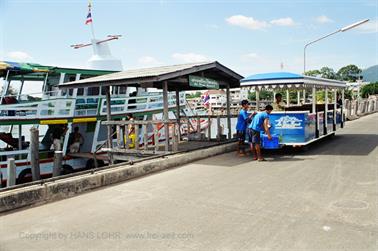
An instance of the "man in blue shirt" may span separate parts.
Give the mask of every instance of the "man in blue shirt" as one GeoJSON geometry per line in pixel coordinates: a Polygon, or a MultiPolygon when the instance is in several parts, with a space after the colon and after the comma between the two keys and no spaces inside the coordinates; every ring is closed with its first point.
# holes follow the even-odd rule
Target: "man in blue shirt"
{"type": "Polygon", "coordinates": [[[250,115],[248,114],[249,104],[248,100],[242,100],[241,103],[241,109],[238,116],[236,128],[238,140],[238,152],[239,156],[245,156],[245,149],[244,145],[248,120],[254,115],[252,114],[250,115]]]}
{"type": "Polygon", "coordinates": [[[251,152],[253,152],[255,157],[254,156],[254,160],[265,161],[261,154],[261,149],[260,145],[261,145],[260,133],[264,131],[267,135],[269,140],[273,139],[272,138],[269,129],[269,114],[272,112],[273,108],[271,105],[267,105],[264,112],[261,112],[255,115],[249,127],[249,135],[251,152]]]}

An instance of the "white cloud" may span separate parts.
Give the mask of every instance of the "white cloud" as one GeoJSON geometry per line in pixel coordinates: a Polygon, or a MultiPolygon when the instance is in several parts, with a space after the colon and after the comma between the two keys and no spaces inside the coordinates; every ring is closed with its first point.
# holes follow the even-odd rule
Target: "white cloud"
{"type": "Polygon", "coordinates": [[[12,60],[20,61],[24,61],[32,59],[32,58],[28,53],[20,51],[13,51],[8,53],[7,52],[7,57],[11,59],[12,60]]]}
{"type": "Polygon", "coordinates": [[[331,19],[324,15],[320,15],[322,16],[319,16],[315,18],[316,22],[321,23],[321,24],[334,22],[335,21],[331,19]]]}
{"type": "Polygon", "coordinates": [[[209,61],[209,59],[207,56],[199,54],[193,53],[174,53],[173,55],[172,53],[172,58],[178,61],[188,63],[194,62],[198,62],[209,61]]]}
{"type": "Polygon", "coordinates": [[[232,25],[238,26],[249,29],[254,30],[259,30],[266,28],[270,26],[268,22],[264,21],[260,21],[253,18],[254,17],[249,17],[241,15],[236,15],[226,18],[226,22],[232,25]]]}
{"type": "Polygon", "coordinates": [[[143,66],[153,66],[162,65],[162,62],[161,62],[155,58],[151,56],[143,56],[138,59],[138,63],[143,66]]]}
{"type": "Polygon", "coordinates": [[[270,22],[271,24],[279,26],[293,26],[297,25],[292,18],[288,17],[284,18],[283,18],[272,20],[270,22]]]}
{"type": "Polygon", "coordinates": [[[363,33],[377,33],[378,31],[378,19],[376,20],[370,20],[369,22],[365,23],[360,26],[357,27],[357,29],[363,33]]]}

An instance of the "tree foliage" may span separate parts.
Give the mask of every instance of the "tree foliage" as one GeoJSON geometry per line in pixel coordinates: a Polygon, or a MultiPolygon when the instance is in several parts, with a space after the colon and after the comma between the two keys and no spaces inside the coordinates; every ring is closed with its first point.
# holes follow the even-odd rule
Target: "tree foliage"
{"type": "Polygon", "coordinates": [[[367,98],[369,95],[373,95],[378,94],[378,82],[374,82],[376,83],[371,83],[363,86],[361,89],[361,95],[363,98],[367,98]]]}
{"type": "Polygon", "coordinates": [[[310,70],[308,71],[307,71],[303,74],[307,76],[317,77],[321,75],[320,71],[318,70],[310,70]]]}
{"type": "Polygon", "coordinates": [[[337,73],[338,77],[338,79],[344,81],[355,82],[359,77],[362,71],[362,70],[355,65],[351,64],[343,67],[339,69],[337,73]]]}
{"type": "Polygon", "coordinates": [[[320,70],[320,74],[322,78],[333,79],[337,79],[337,75],[333,69],[329,67],[322,67],[320,70]]]}
{"type": "Polygon", "coordinates": [[[319,76],[323,78],[340,80],[344,81],[355,82],[359,77],[362,71],[362,70],[355,65],[351,64],[352,65],[348,65],[341,68],[336,72],[331,68],[329,67],[323,67],[319,70],[315,69],[316,70],[312,70],[306,71],[304,75],[317,77],[319,76]]]}

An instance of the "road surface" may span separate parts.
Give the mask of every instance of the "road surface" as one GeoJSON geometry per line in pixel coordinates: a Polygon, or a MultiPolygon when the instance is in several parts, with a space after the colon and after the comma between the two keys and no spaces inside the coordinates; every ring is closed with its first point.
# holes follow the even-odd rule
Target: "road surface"
{"type": "Polygon", "coordinates": [[[378,250],[377,207],[378,203],[377,162],[377,127],[378,113],[351,122],[333,138],[311,146],[308,151],[297,153],[276,153],[266,156],[269,161],[263,163],[252,161],[250,157],[241,158],[232,153],[225,154],[149,176],[98,190],[65,200],[7,214],[0,217],[0,250],[206,250],[360,250],[378,250]]]}

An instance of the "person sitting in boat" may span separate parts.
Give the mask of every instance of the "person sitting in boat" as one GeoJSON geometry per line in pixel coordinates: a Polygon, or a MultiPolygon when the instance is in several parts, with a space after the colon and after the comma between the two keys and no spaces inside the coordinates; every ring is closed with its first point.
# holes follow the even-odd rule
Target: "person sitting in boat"
{"type": "Polygon", "coordinates": [[[62,149],[61,143],[62,139],[65,135],[67,130],[67,125],[53,125],[52,128],[51,137],[52,135],[52,144],[50,149],[56,151],[61,151],[62,149]]]}
{"type": "Polygon", "coordinates": [[[84,143],[84,139],[80,132],[79,131],[79,127],[76,126],[74,129],[74,132],[71,133],[69,137],[69,147],[70,153],[76,153],[80,151],[80,146],[84,143]]]}
{"type": "Polygon", "coordinates": [[[275,101],[272,105],[274,111],[283,111],[285,110],[285,106],[286,106],[285,102],[282,101],[282,94],[278,93],[275,96],[275,101]]]}

